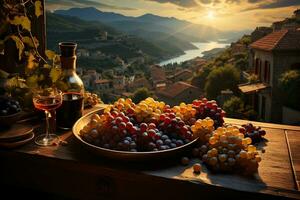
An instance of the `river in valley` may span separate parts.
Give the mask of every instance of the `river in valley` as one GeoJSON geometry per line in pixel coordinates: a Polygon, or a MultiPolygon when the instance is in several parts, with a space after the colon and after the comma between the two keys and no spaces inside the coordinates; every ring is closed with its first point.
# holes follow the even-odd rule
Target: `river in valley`
{"type": "Polygon", "coordinates": [[[165,65],[175,63],[181,63],[185,61],[190,60],[196,57],[201,57],[203,56],[202,52],[210,50],[216,48],[223,48],[229,45],[230,44],[225,43],[213,42],[210,42],[206,43],[192,43],[193,45],[197,47],[197,49],[190,50],[184,51],[184,54],[177,57],[172,58],[161,62],[158,64],[162,66],[165,65]]]}

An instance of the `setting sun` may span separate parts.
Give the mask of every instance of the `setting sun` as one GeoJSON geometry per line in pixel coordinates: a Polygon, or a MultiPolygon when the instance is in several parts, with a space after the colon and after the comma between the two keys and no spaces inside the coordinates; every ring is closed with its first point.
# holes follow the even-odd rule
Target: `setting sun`
{"type": "Polygon", "coordinates": [[[213,11],[209,11],[207,14],[207,18],[211,20],[215,18],[215,13],[213,11]]]}

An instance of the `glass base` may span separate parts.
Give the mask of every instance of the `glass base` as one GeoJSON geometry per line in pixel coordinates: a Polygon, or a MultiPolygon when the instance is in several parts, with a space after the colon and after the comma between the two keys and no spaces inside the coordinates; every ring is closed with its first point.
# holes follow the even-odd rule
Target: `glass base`
{"type": "Polygon", "coordinates": [[[65,127],[57,126],[58,129],[65,130],[69,130],[73,128],[65,127]]]}
{"type": "Polygon", "coordinates": [[[59,136],[58,136],[55,134],[49,134],[47,138],[46,135],[47,134],[41,134],[43,135],[39,135],[37,138],[36,136],[35,143],[42,146],[47,146],[54,145],[52,144],[59,141],[59,136]]]}

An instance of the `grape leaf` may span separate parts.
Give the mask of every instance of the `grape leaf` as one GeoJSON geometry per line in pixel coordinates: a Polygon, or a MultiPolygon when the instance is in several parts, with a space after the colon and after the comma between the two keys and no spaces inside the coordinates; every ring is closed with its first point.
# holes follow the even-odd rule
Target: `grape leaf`
{"type": "Polygon", "coordinates": [[[55,56],[56,55],[54,51],[48,50],[46,50],[45,53],[46,55],[49,60],[53,60],[53,59],[55,56]]]}
{"type": "Polygon", "coordinates": [[[13,20],[10,20],[10,23],[14,25],[20,25],[24,28],[23,29],[29,30],[27,31],[31,31],[31,22],[28,17],[24,16],[15,16],[13,20]]]}
{"type": "Polygon", "coordinates": [[[59,78],[61,74],[61,68],[55,67],[53,68],[52,68],[50,72],[50,76],[52,80],[53,83],[57,81],[59,78]]]}
{"type": "Polygon", "coordinates": [[[7,88],[11,88],[10,89],[19,87],[20,88],[27,88],[29,87],[25,84],[25,80],[18,77],[14,77],[12,78],[7,80],[5,85],[6,85],[7,88]]]}
{"type": "Polygon", "coordinates": [[[8,79],[9,73],[5,72],[5,71],[0,69],[0,78],[6,79],[7,77],[8,79]]]}
{"type": "Polygon", "coordinates": [[[43,67],[48,69],[51,68],[51,65],[47,64],[44,64],[43,67]]]}
{"type": "Polygon", "coordinates": [[[41,1],[35,1],[35,14],[37,18],[42,15],[43,12],[42,7],[41,1]]]}
{"type": "Polygon", "coordinates": [[[31,88],[36,88],[38,85],[38,75],[34,74],[35,75],[29,76],[26,80],[26,84],[31,88]]]}
{"type": "Polygon", "coordinates": [[[37,38],[35,37],[33,37],[34,41],[34,43],[33,42],[31,38],[27,36],[23,37],[22,38],[23,43],[24,43],[30,46],[31,47],[35,47],[35,45],[33,44],[35,43],[37,47],[39,46],[39,42],[37,38]]]}
{"type": "Polygon", "coordinates": [[[21,60],[23,51],[24,49],[24,44],[20,39],[20,38],[14,35],[12,35],[11,38],[12,39],[15,41],[16,47],[18,49],[19,53],[19,60],[21,60]]]}
{"type": "Polygon", "coordinates": [[[31,53],[30,52],[28,57],[27,64],[27,68],[29,71],[36,68],[37,66],[38,68],[38,64],[35,60],[35,58],[33,54],[31,53]]]}

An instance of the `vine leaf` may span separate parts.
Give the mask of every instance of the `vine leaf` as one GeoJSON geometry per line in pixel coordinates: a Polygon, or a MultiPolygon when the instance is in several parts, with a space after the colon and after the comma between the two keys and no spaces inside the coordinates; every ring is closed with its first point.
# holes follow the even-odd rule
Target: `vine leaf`
{"type": "Polygon", "coordinates": [[[37,18],[42,15],[42,6],[41,1],[35,1],[35,14],[37,18]]]}
{"type": "Polygon", "coordinates": [[[46,50],[45,53],[47,57],[49,60],[53,60],[56,55],[54,51],[48,50],[46,50]]]}
{"type": "Polygon", "coordinates": [[[26,83],[30,88],[34,88],[38,87],[38,82],[39,78],[38,75],[34,74],[34,75],[27,77],[26,82],[26,83]]]}
{"type": "Polygon", "coordinates": [[[27,65],[26,72],[30,72],[31,70],[36,68],[37,66],[38,68],[38,63],[36,62],[35,57],[32,53],[29,53],[28,59],[27,61],[27,65]]]}
{"type": "Polygon", "coordinates": [[[39,42],[37,38],[35,37],[33,37],[34,43],[33,42],[31,38],[27,36],[23,37],[22,38],[23,43],[24,43],[28,45],[33,48],[35,48],[34,42],[38,48],[39,45],[39,42]]]}
{"type": "Polygon", "coordinates": [[[19,60],[21,60],[23,51],[24,49],[24,44],[19,37],[18,37],[14,35],[13,36],[12,34],[11,39],[15,41],[16,47],[18,49],[19,53],[19,60]]]}
{"type": "Polygon", "coordinates": [[[10,89],[19,87],[20,88],[27,88],[29,87],[25,84],[25,80],[18,77],[14,77],[12,78],[7,80],[6,83],[6,87],[10,88],[10,89]]]}
{"type": "Polygon", "coordinates": [[[59,78],[61,74],[61,68],[55,67],[56,68],[52,68],[50,72],[50,76],[52,80],[53,83],[57,81],[59,78]]]}
{"type": "Polygon", "coordinates": [[[8,79],[9,73],[5,72],[5,71],[0,69],[0,78],[6,79],[7,77],[8,79]]]}
{"type": "Polygon", "coordinates": [[[14,25],[21,25],[23,28],[24,29],[28,30],[26,31],[31,31],[31,22],[28,17],[24,16],[15,16],[13,20],[10,20],[10,23],[14,25]]]}

